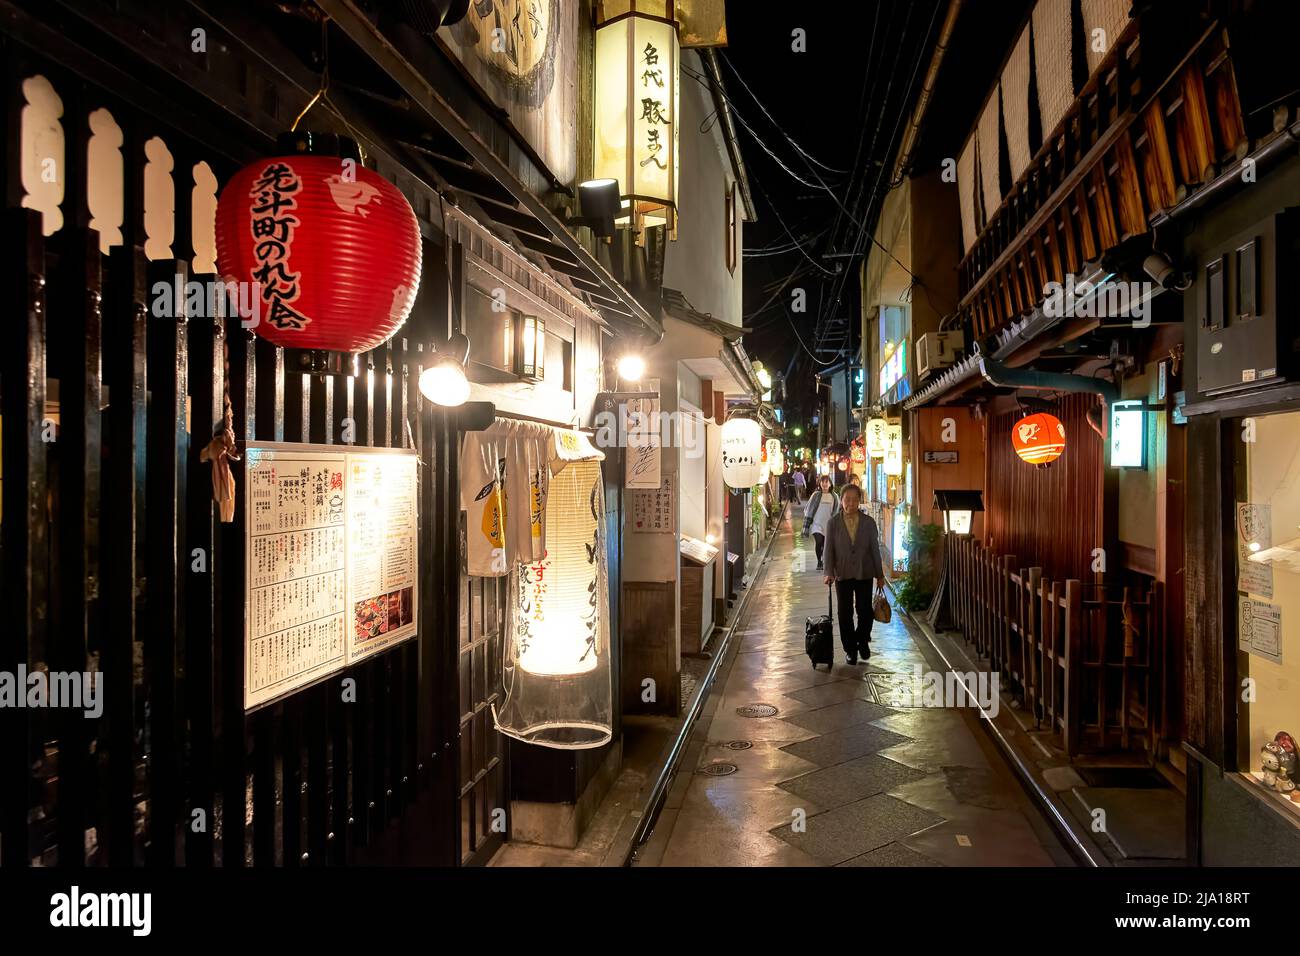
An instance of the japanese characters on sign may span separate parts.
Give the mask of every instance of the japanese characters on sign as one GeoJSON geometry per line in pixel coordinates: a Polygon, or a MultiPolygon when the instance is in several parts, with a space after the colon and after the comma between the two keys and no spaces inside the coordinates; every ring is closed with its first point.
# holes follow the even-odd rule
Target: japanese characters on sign
{"type": "Polygon", "coordinates": [[[678,195],[678,102],[679,42],[674,22],[636,13],[614,19],[598,28],[596,40],[595,127],[595,177],[618,179],[623,197],[632,200],[646,225],[673,225],[678,195]]]}
{"type": "Polygon", "coordinates": [[[282,330],[301,330],[312,320],[293,308],[292,304],[299,296],[299,275],[292,272],[289,261],[295,228],[300,222],[292,213],[298,204],[294,195],[302,185],[292,167],[279,161],[268,164],[250,188],[250,228],[254,242],[254,257],[258,264],[252,276],[259,283],[263,302],[270,307],[264,313],[268,323],[282,330]]]}
{"type": "Polygon", "coordinates": [[[267,444],[249,445],[246,455],[245,709],[251,709],[276,699],[416,633],[416,456],[402,452],[342,453],[327,446],[267,444]]]}

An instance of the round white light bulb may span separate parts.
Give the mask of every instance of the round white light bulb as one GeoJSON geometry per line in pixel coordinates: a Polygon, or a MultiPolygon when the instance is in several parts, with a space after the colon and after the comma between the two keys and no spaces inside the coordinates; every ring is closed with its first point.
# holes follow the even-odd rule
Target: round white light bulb
{"type": "Polygon", "coordinates": [[[469,398],[470,386],[462,366],[450,357],[441,358],[432,366],[422,371],[419,380],[420,391],[425,397],[436,404],[448,407],[460,406],[469,398]]]}
{"type": "Polygon", "coordinates": [[[635,382],[639,381],[645,372],[645,361],[641,356],[634,354],[623,355],[618,361],[617,368],[619,378],[626,381],[635,382]]]}

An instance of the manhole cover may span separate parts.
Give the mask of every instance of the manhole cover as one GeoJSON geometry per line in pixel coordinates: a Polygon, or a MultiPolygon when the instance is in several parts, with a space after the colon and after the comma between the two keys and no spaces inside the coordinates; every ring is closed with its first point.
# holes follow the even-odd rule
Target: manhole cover
{"type": "Polygon", "coordinates": [[[751,749],[753,745],[751,741],[745,740],[732,740],[725,744],[726,748],[735,751],[742,751],[751,749]]]}
{"type": "Polygon", "coordinates": [[[769,717],[774,716],[778,713],[778,709],[772,705],[763,703],[740,706],[736,709],[736,713],[740,716],[750,718],[769,717]]]}
{"type": "Polygon", "coordinates": [[[698,772],[702,774],[714,776],[723,776],[732,774],[738,771],[738,767],[734,764],[723,762],[715,762],[701,767],[698,772]]]}

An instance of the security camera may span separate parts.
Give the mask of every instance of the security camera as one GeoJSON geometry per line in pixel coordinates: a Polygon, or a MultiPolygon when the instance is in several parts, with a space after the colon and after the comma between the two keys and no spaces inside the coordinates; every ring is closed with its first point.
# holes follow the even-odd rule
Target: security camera
{"type": "Polygon", "coordinates": [[[1181,283],[1181,277],[1174,265],[1168,258],[1159,253],[1152,253],[1143,260],[1143,269],[1150,278],[1166,290],[1175,288],[1181,283]]]}

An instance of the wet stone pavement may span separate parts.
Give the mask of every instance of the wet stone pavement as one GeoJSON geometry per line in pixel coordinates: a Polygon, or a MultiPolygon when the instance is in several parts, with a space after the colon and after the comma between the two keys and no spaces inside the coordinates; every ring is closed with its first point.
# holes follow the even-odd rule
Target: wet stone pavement
{"type": "Polygon", "coordinates": [[[869,664],[847,665],[837,637],[833,670],[813,669],[802,648],[805,618],[826,612],[827,593],[809,541],[797,538],[785,520],[741,622],[649,840],[638,850],[636,866],[1069,866],[1070,860],[968,711],[910,706],[900,690],[931,666],[902,614],[896,609],[891,624],[874,626],[869,664]],[[741,715],[760,703],[768,716],[741,715]]]}

